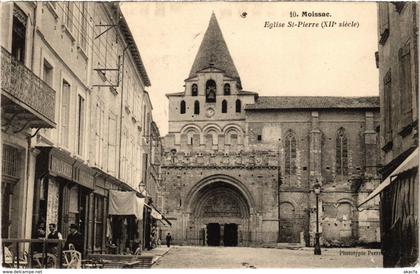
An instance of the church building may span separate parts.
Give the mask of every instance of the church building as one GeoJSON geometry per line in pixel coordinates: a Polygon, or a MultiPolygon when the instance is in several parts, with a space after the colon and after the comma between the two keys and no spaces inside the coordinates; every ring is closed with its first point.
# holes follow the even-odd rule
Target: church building
{"type": "Polygon", "coordinates": [[[318,225],[322,246],[346,246],[377,243],[380,239],[378,200],[373,200],[362,210],[357,210],[358,201],[366,198],[379,182],[377,171],[380,160],[379,135],[379,97],[324,97],[260,96],[255,92],[243,89],[238,71],[230,54],[216,17],[213,13],[188,77],[185,81],[185,90],[167,95],[169,102],[169,132],[163,139],[162,179],[164,202],[164,213],[172,223],[172,227],[162,233],[171,232],[175,244],[218,246],[272,246],[280,244],[307,246],[313,245],[318,225]],[[320,186],[320,194],[316,196],[313,186],[320,186]]]}

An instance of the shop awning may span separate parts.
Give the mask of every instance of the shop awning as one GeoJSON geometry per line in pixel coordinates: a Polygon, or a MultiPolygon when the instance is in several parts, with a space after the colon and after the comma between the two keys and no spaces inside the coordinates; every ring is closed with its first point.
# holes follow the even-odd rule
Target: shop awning
{"type": "Polygon", "coordinates": [[[118,191],[110,190],[109,193],[109,215],[135,215],[138,220],[142,220],[143,218],[144,198],[138,198],[135,191],[118,191]]]}
{"type": "Polygon", "coordinates": [[[151,209],[151,217],[152,217],[157,220],[159,220],[163,223],[164,223],[163,220],[170,226],[173,224],[158,210],[152,205],[147,205],[146,203],[145,206],[151,209]]]}
{"type": "Polygon", "coordinates": [[[357,206],[359,207],[366,203],[382,192],[385,188],[392,184],[398,176],[400,174],[413,168],[418,167],[419,163],[419,148],[417,148],[390,174],[384,181],[383,179],[382,183],[371,193],[370,193],[368,197],[361,203],[357,206]]]}
{"type": "Polygon", "coordinates": [[[151,215],[154,219],[161,220],[162,218],[162,216],[159,212],[152,208],[151,215]]]}

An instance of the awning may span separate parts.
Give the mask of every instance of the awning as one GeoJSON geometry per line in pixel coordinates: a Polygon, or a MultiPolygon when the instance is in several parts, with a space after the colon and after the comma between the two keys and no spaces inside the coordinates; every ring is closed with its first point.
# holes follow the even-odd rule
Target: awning
{"type": "Polygon", "coordinates": [[[159,212],[152,208],[151,215],[154,219],[161,220],[162,218],[162,216],[159,212]]]}
{"type": "Polygon", "coordinates": [[[138,220],[142,220],[143,218],[144,198],[138,198],[135,191],[118,191],[110,190],[109,193],[109,215],[135,215],[138,220]]]}
{"type": "Polygon", "coordinates": [[[371,194],[370,192],[369,196],[362,202],[357,206],[359,207],[366,203],[383,191],[384,189],[394,182],[398,175],[413,168],[414,168],[418,167],[419,163],[419,149],[418,147],[391,173],[371,194]]]}
{"type": "Polygon", "coordinates": [[[172,223],[158,210],[153,206],[155,205],[149,205],[145,204],[145,206],[151,209],[151,216],[155,219],[159,220],[163,223],[165,223],[161,220],[163,220],[170,226],[172,226],[172,223]]]}

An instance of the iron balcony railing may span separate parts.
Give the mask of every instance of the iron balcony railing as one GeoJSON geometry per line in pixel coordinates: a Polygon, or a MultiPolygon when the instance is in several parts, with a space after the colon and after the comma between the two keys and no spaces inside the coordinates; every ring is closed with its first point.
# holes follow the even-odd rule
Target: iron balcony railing
{"type": "Polygon", "coordinates": [[[55,90],[52,88],[29,69],[14,58],[3,46],[1,49],[1,83],[2,93],[6,93],[12,100],[16,100],[23,105],[23,107],[35,115],[40,119],[46,122],[46,127],[54,127],[55,125],[54,119],[55,109],[55,90]]]}

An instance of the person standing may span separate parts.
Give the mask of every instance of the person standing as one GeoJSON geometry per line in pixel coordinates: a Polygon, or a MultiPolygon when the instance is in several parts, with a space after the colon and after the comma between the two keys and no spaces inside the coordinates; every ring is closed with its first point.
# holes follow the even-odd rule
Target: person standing
{"type": "Polygon", "coordinates": [[[67,250],[71,249],[70,248],[70,244],[72,244],[73,245],[75,250],[80,252],[82,255],[82,257],[84,252],[83,247],[83,237],[79,231],[78,230],[78,226],[75,224],[71,224],[70,227],[70,233],[67,238],[64,249],[67,250]]]}
{"type": "MultiPolygon", "coordinates": [[[[50,231],[48,235],[47,234],[47,239],[57,240],[61,240],[63,239],[61,233],[59,232],[58,231],[55,223],[51,223],[50,225],[49,223],[49,229],[50,231]]],[[[58,244],[53,243],[49,243],[48,245],[48,249],[50,253],[56,254],[58,244]]]]}
{"type": "MultiPolygon", "coordinates": [[[[35,239],[45,239],[46,234],[45,229],[45,223],[41,222],[38,226],[34,236],[35,236],[35,239]]],[[[34,253],[42,253],[43,251],[43,243],[41,242],[39,243],[34,243],[33,245],[33,249],[34,253]]]]}
{"type": "Polygon", "coordinates": [[[171,242],[172,238],[170,233],[168,233],[166,237],[166,243],[167,247],[170,247],[171,242]]]}

